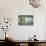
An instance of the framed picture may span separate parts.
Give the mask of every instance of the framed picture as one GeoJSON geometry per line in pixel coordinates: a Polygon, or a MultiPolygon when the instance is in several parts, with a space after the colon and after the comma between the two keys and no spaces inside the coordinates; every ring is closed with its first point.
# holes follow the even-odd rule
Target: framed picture
{"type": "Polygon", "coordinates": [[[33,15],[19,15],[18,18],[18,24],[21,25],[33,25],[33,15]]]}

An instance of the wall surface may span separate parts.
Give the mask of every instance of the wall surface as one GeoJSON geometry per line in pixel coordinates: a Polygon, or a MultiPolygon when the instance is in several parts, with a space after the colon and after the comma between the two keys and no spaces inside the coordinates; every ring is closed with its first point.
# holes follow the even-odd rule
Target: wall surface
{"type": "MultiPolygon", "coordinates": [[[[46,39],[46,32],[45,34],[46,30],[45,32],[46,28],[45,29],[46,25],[45,27],[46,22],[45,24],[46,19],[45,18],[46,14],[46,10],[45,6],[38,8],[34,8],[30,5],[28,0],[0,0],[0,18],[1,20],[4,16],[8,17],[12,17],[13,18],[12,25],[10,29],[11,30],[7,32],[9,33],[15,38],[18,40],[26,40],[30,38],[28,37],[32,37],[35,33],[37,35],[37,39],[42,40],[46,39]],[[18,16],[20,15],[33,15],[34,17],[34,25],[32,26],[30,25],[26,26],[22,26],[18,25],[18,16]]],[[[4,39],[5,38],[1,36],[4,34],[3,31],[0,31],[0,36],[1,34],[0,39],[4,39]],[[3,34],[2,35],[2,33],[3,33],[3,34]]],[[[0,28],[0,30],[1,30],[1,29],[0,28]]]]}

